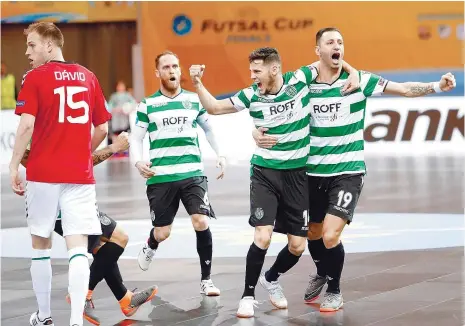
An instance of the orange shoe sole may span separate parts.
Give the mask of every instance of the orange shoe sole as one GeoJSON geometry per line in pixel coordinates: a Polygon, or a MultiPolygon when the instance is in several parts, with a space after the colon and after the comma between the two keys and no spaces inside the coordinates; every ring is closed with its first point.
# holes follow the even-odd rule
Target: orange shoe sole
{"type": "MultiPolygon", "coordinates": [[[[130,309],[126,312],[123,308],[121,309],[123,313],[126,317],[129,317],[133,316],[142,305],[139,306],[131,309],[130,309]]],[[[144,304],[152,300],[152,299],[158,292],[158,287],[155,287],[155,288],[150,296],[143,304],[144,304]]]]}

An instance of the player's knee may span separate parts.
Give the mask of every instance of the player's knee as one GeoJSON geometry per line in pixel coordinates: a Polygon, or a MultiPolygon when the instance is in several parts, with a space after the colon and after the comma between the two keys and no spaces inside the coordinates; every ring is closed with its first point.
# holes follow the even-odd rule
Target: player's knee
{"type": "Polygon", "coordinates": [[[155,232],[154,236],[157,242],[161,242],[165,240],[170,236],[171,230],[171,226],[166,226],[162,227],[155,227],[155,232]]]}
{"type": "Polygon", "coordinates": [[[297,238],[299,239],[294,239],[289,242],[288,247],[289,252],[296,256],[300,256],[305,250],[306,246],[306,243],[305,238],[297,238]]]}
{"type": "Polygon", "coordinates": [[[120,247],[125,248],[129,240],[129,238],[126,232],[117,226],[116,226],[115,230],[114,230],[112,235],[110,241],[111,242],[118,244],[120,247]]]}
{"type": "Polygon", "coordinates": [[[32,236],[32,248],[35,249],[41,250],[50,249],[52,248],[52,243],[51,238],[45,238],[33,235],[32,236]]]}
{"type": "Polygon", "coordinates": [[[271,241],[272,227],[267,228],[269,227],[263,226],[265,227],[257,227],[255,228],[254,241],[257,246],[262,249],[267,249],[270,245],[271,241]]]}
{"type": "Polygon", "coordinates": [[[323,223],[310,223],[307,235],[308,239],[311,240],[311,241],[320,239],[322,237],[323,223]]]}
{"type": "Polygon", "coordinates": [[[207,229],[208,227],[208,220],[207,216],[199,214],[193,214],[191,218],[193,226],[196,231],[203,231],[207,229]]]}
{"type": "Polygon", "coordinates": [[[326,248],[329,249],[334,247],[337,246],[340,240],[340,233],[335,230],[327,229],[323,234],[323,241],[326,248]]]}

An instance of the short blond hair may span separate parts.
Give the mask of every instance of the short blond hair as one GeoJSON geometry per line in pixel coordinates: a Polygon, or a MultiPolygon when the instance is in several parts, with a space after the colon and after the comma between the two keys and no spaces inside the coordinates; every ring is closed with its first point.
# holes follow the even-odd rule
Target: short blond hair
{"type": "Polygon", "coordinates": [[[161,57],[162,57],[166,55],[172,55],[174,56],[179,60],[178,56],[174,53],[171,51],[167,50],[163,52],[156,56],[155,61],[156,69],[158,69],[158,67],[161,57]]]}
{"type": "Polygon", "coordinates": [[[24,31],[24,35],[28,35],[33,32],[37,33],[43,38],[47,39],[51,39],[58,47],[63,48],[64,43],[64,39],[63,35],[61,31],[54,23],[48,22],[37,22],[29,25],[24,31]]]}

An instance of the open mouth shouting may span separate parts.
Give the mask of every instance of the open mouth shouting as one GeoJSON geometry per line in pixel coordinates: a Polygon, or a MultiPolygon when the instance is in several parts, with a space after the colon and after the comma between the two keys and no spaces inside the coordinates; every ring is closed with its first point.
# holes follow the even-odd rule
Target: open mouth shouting
{"type": "Polygon", "coordinates": [[[332,61],[334,64],[338,64],[340,60],[341,56],[341,53],[337,52],[335,53],[333,53],[331,57],[332,61]]]}

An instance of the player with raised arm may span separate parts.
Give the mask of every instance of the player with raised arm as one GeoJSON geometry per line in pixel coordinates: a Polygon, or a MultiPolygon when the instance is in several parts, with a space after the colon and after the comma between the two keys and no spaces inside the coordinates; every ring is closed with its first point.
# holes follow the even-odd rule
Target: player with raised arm
{"type": "Polygon", "coordinates": [[[33,251],[31,270],[32,283],[39,309],[31,315],[30,325],[53,325],[50,306],[52,272],[50,259],[51,237],[59,209],[62,214],[63,234],[67,244],[69,260],[69,291],[71,299],[70,326],[83,326],[83,313],[89,282],[89,264],[87,256],[88,235],[101,235],[101,229],[96,207],[95,180],[93,174],[92,153],[104,139],[108,132],[108,121],[111,117],[105,106],[105,99],[96,76],[85,68],[75,63],[65,62],[62,52],[64,40],[62,33],[52,22],[32,23],[24,32],[27,37],[27,49],[26,54],[33,68],[25,75],[19,95],[15,113],[21,116],[16,135],[12,158],[9,166],[11,183],[14,192],[20,195],[25,194],[27,222],[31,234],[33,251]],[[26,173],[27,182],[25,187],[19,176],[18,169],[31,137],[31,146],[26,173]],[[93,124],[95,128],[92,136],[91,129],[93,124]]]}
{"type": "Polygon", "coordinates": [[[141,101],[137,109],[137,121],[133,131],[134,141],[132,146],[137,168],[142,177],[147,178],[147,195],[149,202],[153,227],[148,240],[139,253],[138,262],[141,269],[146,271],[152,261],[160,242],[168,238],[171,232],[172,225],[181,201],[190,216],[197,237],[197,250],[200,260],[201,272],[200,293],[210,296],[220,295],[220,291],[213,283],[210,277],[212,262],[212,235],[208,222],[208,217],[215,217],[208,196],[208,188],[198,141],[197,124],[204,130],[206,138],[217,155],[217,167],[221,167],[221,172],[218,178],[223,178],[226,161],[217,143],[207,112],[202,107],[196,94],[182,89],[180,85],[181,72],[178,58],[173,52],[165,51],[155,58],[156,75],[160,80],[160,90],[141,101]],[[143,161],[142,142],[147,132],[149,133],[150,149],[150,162],[143,161]]]}
{"type": "MultiPolygon", "coordinates": [[[[455,78],[449,73],[443,76],[439,82],[431,83],[420,83],[414,82],[400,83],[392,82],[372,73],[364,71],[360,72],[361,88],[345,96],[341,94],[341,88],[348,78],[341,65],[344,55],[344,44],[342,35],[337,28],[323,28],[316,35],[316,54],[320,57],[319,76],[309,85],[309,91],[312,96],[309,103],[311,118],[310,129],[310,154],[307,165],[310,208],[310,219],[308,237],[308,247],[312,258],[317,268],[316,274],[310,276],[310,280],[304,296],[305,302],[311,302],[317,299],[326,283],[329,284],[319,311],[336,311],[343,306],[343,299],[340,290],[340,280],[344,262],[345,252],[340,236],[345,226],[352,221],[354,211],[363,187],[366,170],[364,155],[364,140],[363,135],[366,104],[368,97],[384,94],[389,94],[410,97],[416,97],[444,91],[449,91],[455,87],[455,78]]],[[[278,140],[272,135],[264,135],[258,130],[253,133],[258,146],[268,147],[278,140]]]]}
{"type": "MultiPolygon", "coordinates": [[[[308,87],[318,74],[314,65],[304,66],[293,72],[281,73],[281,59],[277,50],[273,48],[261,48],[252,52],[249,57],[251,77],[254,82],[252,86],[245,88],[229,99],[217,100],[208,92],[201,82],[204,66],[195,65],[190,68],[191,77],[202,104],[210,114],[225,114],[237,112],[247,108],[256,127],[263,127],[278,138],[278,144],[272,149],[257,148],[251,160],[250,213],[249,224],[255,228],[254,240],[248,251],[246,262],[245,286],[236,316],[248,318],[254,316],[255,294],[255,287],[258,282],[268,291],[272,305],[280,309],[287,309],[287,301],[277,278],[292,268],[298,261],[305,248],[308,226],[308,186],[305,172],[305,168],[309,153],[309,132],[308,87]],[[289,242],[278,255],[274,264],[265,274],[261,272],[267,250],[270,244],[273,230],[286,234],[289,242]]],[[[354,71],[353,87],[357,87],[358,73],[354,71]]],[[[352,70],[348,64],[347,69],[352,70]]]]}

